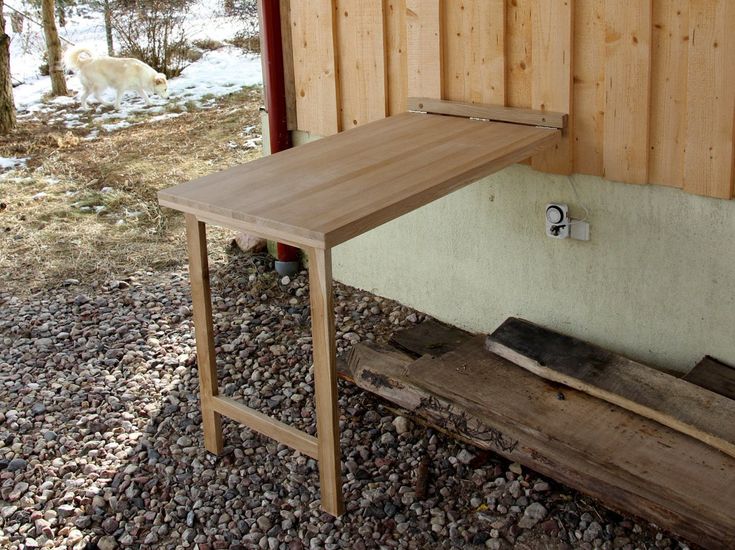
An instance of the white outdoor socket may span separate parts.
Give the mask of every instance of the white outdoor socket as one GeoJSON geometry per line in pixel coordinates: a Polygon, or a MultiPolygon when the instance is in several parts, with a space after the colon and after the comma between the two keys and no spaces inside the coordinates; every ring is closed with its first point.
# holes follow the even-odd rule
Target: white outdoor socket
{"type": "Polygon", "coordinates": [[[546,235],[552,238],[561,239],[569,238],[586,241],[590,241],[590,229],[587,221],[573,219],[569,217],[568,205],[561,203],[548,203],[545,211],[546,231],[546,235]]]}
{"type": "Polygon", "coordinates": [[[568,213],[568,205],[559,203],[551,203],[546,206],[545,214],[546,224],[546,235],[553,238],[562,239],[570,238],[570,221],[568,213]]]}

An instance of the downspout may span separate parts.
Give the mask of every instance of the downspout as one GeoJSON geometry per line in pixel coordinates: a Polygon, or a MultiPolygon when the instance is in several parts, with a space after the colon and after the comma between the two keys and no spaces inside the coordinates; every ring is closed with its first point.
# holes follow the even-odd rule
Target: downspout
{"type": "MultiPolygon", "coordinates": [[[[280,0],[261,0],[262,34],[262,51],[264,71],[265,99],[269,131],[269,142],[271,155],[290,148],[292,144],[288,126],[283,49],[281,25],[280,0]]],[[[280,275],[293,275],[299,270],[300,249],[281,243],[277,243],[276,269],[280,275]]]]}

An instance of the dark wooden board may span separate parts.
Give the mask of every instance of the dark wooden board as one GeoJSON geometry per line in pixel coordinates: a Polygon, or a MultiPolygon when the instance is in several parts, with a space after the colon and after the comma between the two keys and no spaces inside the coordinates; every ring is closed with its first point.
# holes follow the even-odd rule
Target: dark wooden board
{"type": "Polygon", "coordinates": [[[735,368],[720,361],[710,356],[705,356],[691,371],[684,376],[684,380],[692,383],[730,399],[735,400],[735,368]]]}
{"type": "Polygon", "coordinates": [[[349,359],[350,374],[357,385],[398,405],[444,431],[484,449],[493,451],[594,497],[616,510],[644,518],[708,548],[735,547],[735,516],[731,513],[735,498],[735,460],[705,444],[651,420],[576,390],[558,386],[484,350],[484,338],[480,335],[437,358],[425,356],[417,360],[391,346],[374,344],[355,346],[349,359]]]}
{"type": "Polygon", "coordinates": [[[735,458],[735,401],[594,345],[517,318],[509,318],[492,334],[487,337],[486,348],[541,377],[571,387],[630,410],[702,441],[735,458]]]}
{"type": "Polygon", "coordinates": [[[426,355],[437,357],[455,349],[460,345],[472,338],[472,334],[441,322],[431,319],[414,327],[395,333],[389,341],[392,345],[417,358],[426,355]]]}

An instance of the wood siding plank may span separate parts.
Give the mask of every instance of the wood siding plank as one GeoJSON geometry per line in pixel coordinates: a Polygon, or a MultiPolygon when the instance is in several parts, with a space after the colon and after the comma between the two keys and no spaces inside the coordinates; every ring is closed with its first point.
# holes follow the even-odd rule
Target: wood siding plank
{"type": "Polygon", "coordinates": [[[340,110],[341,128],[344,130],[385,117],[387,113],[384,24],[383,5],[382,1],[365,2],[360,0],[335,0],[335,17],[337,33],[337,57],[339,86],[341,99],[340,110]]]}
{"type": "Polygon", "coordinates": [[[340,102],[337,84],[335,53],[335,33],[332,0],[294,1],[291,6],[292,33],[297,115],[297,126],[300,130],[323,136],[334,134],[340,130],[338,107],[340,102]]]}
{"type": "Polygon", "coordinates": [[[577,1],[575,5],[574,68],[573,110],[574,114],[573,154],[574,172],[599,176],[603,175],[603,157],[605,100],[604,71],[605,41],[604,4],[600,1],[577,1]]]}
{"type": "Polygon", "coordinates": [[[445,2],[443,8],[445,25],[443,30],[444,36],[444,99],[498,105],[505,105],[505,0],[462,0],[453,2],[445,2]]]}
{"type": "Polygon", "coordinates": [[[643,184],[648,182],[649,125],[650,111],[652,9],[651,0],[632,2],[621,0],[605,0],[606,42],[605,78],[606,96],[604,139],[604,176],[612,180],[643,184]]]}
{"type": "Polygon", "coordinates": [[[653,0],[653,12],[651,90],[649,181],[653,183],[677,187],[683,186],[687,122],[686,117],[689,34],[689,0],[653,0]]]}
{"type": "Polygon", "coordinates": [[[505,39],[506,47],[506,104],[511,107],[528,108],[532,107],[532,46],[532,6],[533,0],[507,0],[506,7],[506,35],[505,39]]]}
{"type": "MultiPolygon", "coordinates": [[[[533,5],[532,38],[533,75],[532,80],[532,105],[533,109],[556,111],[564,113],[572,113],[573,77],[572,73],[573,51],[572,46],[573,32],[574,0],[535,0],[533,5]]],[[[556,148],[538,155],[532,159],[532,166],[536,169],[555,173],[572,174],[572,145],[573,120],[556,148]]]]}
{"type": "Polygon", "coordinates": [[[735,64],[735,32],[735,3],[724,0],[643,0],[636,2],[615,0],[306,0],[282,3],[290,4],[295,85],[288,95],[295,95],[297,128],[322,136],[385,116],[405,112],[408,96],[525,108],[546,109],[569,114],[569,127],[557,150],[544,152],[533,160],[534,169],[558,173],[584,173],[630,183],[652,183],[683,188],[687,192],[730,199],[735,191],[735,64]]]}
{"type": "Polygon", "coordinates": [[[442,94],[442,65],[443,47],[441,37],[441,23],[440,0],[406,0],[408,83],[408,96],[430,97],[440,99],[442,94]]]}
{"type": "Polygon", "coordinates": [[[732,63],[735,58],[735,4],[730,0],[692,2],[690,10],[690,25],[687,115],[687,143],[685,157],[684,189],[691,193],[730,199],[733,195],[733,111],[735,107],[735,68],[732,63]]]}
{"type": "Polygon", "coordinates": [[[408,75],[407,42],[406,0],[384,0],[384,25],[386,60],[388,107],[388,114],[393,115],[406,111],[406,101],[408,97],[408,75]]]}
{"type": "Polygon", "coordinates": [[[292,23],[290,6],[291,0],[280,0],[281,20],[282,43],[284,58],[284,70],[288,131],[297,130],[297,115],[295,85],[292,33],[292,23]]]}

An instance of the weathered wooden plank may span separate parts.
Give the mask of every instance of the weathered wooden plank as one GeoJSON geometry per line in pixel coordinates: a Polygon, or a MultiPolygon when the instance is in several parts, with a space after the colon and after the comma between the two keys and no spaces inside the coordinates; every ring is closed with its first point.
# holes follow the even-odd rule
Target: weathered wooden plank
{"type": "Polygon", "coordinates": [[[576,1],[574,7],[575,26],[573,63],[574,71],[573,107],[574,117],[573,150],[574,172],[599,176],[603,175],[603,161],[605,98],[604,70],[605,66],[605,42],[604,3],[597,1],[576,1]]]}
{"type": "Polygon", "coordinates": [[[651,183],[679,187],[683,186],[687,120],[686,109],[687,95],[689,34],[689,0],[653,0],[653,32],[652,49],[649,177],[651,183]]]}
{"type": "Polygon", "coordinates": [[[684,380],[692,383],[730,399],[735,400],[735,367],[725,364],[710,356],[705,356],[691,371],[684,376],[684,380]]]}
{"type": "Polygon", "coordinates": [[[359,0],[334,0],[338,46],[337,51],[338,77],[341,102],[340,107],[341,128],[344,130],[385,117],[387,113],[384,19],[383,2],[366,2],[359,0]]]}
{"type": "Polygon", "coordinates": [[[733,146],[735,91],[735,69],[732,64],[735,57],[735,3],[730,0],[711,0],[691,3],[690,14],[687,117],[687,141],[685,163],[684,189],[688,192],[714,197],[729,198],[733,197],[733,146]]]}
{"type": "Polygon", "coordinates": [[[619,181],[643,184],[648,182],[649,128],[650,108],[652,8],[651,1],[629,2],[622,0],[605,0],[606,46],[605,76],[606,90],[606,100],[604,134],[604,174],[606,178],[619,181]]]}
{"type": "Polygon", "coordinates": [[[388,111],[391,116],[406,111],[406,100],[408,93],[407,29],[406,14],[406,0],[384,0],[384,19],[387,81],[388,111]]]}
{"type": "Polygon", "coordinates": [[[292,2],[291,8],[292,33],[297,115],[297,128],[323,137],[340,131],[339,98],[336,73],[335,40],[333,0],[314,0],[307,2],[302,1],[292,2]]]}
{"type": "Polygon", "coordinates": [[[444,92],[443,97],[450,100],[505,105],[505,0],[462,0],[443,3],[444,26],[443,31],[444,55],[444,92]]]}
{"type": "MultiPolygon", "coordinates": [[[[572,118],[573,76],[573,23],[574,19],[573,0],[535,0],[533,5],[532,42],[533,71],[532,84],[532,107],[539,110],[569,113],[572,118]]],[[[532,165],[535,169],[562,174],[571,174],[573,168],[572,161],[572,134],[574,126],[572,122],[566,129],[556,147],[532,158],[532,165]]]]}
{"type": "Polygon", "coordinates": [[[408,109],[412,111],[418,111],[437,114],[485,119],[493,121],[508,122],[525,125],[540,126],[562,129],[566,128],[568,124],[568,115],[565,113],[508,107],[496,105],[482,105],[456,101],[440,100],[429,98],[418,98],[410,97],[408,101],[408,109]]]}
{"type": "Polygon", "coordinates": [[[707,547],[722,548],[735,543],[735,519],[729,511],[735,494],[735,460],[702,443],[633,413],[572,389],[557,386],[483,349],[483,337],[475,338],[438,358],[424,357],[415,361],[393,348],[370,344],[359,344],[352,352],[350,363],[356,384],[410,411],[443,431],[483,449],[491,450],[594,497],[613,509],[643,517],[707,547]]]}
{"type": "Polygon", "coordinates": [[[550,330],[521,319],[509,318],[487,338],[487,349],[546,379],[569,386],[632,411],[699,440],[735,458],[735,402],[689,383],[591,344],[550,330]]]}
{"type": "Polygon", "coordinates": [[[440,0],[406,0],[408,87],[408,95],[441,98],[442,94],[442,70],[443,48],[441,37],[441,23],[440,0]]]}

